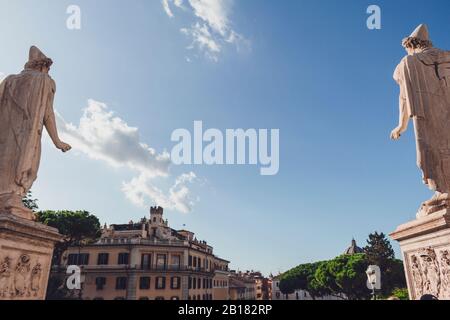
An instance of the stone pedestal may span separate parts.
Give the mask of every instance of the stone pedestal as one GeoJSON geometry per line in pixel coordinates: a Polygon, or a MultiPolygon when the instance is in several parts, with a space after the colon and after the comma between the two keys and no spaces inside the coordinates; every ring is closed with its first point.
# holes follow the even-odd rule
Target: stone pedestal
{"type": "Polygon", "coordinates": [[[430,294],[441,300],[450,300],[450,209],[444,209],[430,215],[405,224],[398,227],[396,231],[391,234],[392,239],[399,241],[402,252],[410,297],[413,300],[419,300],[424,294],[430,294]]]}
{"type": "Polygon", "coordinates": [[[0,213],[0,300],[43,300],[45,299],[53,251],[55,243],[61,240],[61,236],[56,229],[25,219],[13,215],[0,213]]]}

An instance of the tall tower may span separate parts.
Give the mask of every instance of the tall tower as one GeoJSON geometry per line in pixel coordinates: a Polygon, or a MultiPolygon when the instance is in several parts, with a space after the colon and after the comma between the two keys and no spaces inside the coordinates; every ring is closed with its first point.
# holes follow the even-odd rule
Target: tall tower
{"type": "Polygon", "coordinates": [[[163,213],[163,208],[158,206],[159,207],[151,207],[150,212],[150,223],[152,227],[164,226],[163,213]]]}

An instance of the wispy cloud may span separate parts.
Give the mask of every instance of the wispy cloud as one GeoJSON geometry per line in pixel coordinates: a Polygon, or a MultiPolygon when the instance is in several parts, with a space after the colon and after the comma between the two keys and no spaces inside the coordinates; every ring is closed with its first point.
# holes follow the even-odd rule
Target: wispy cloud
{"type": "Polygon", "coordinates": [[[196,177],[194,173],[186,174],[174,179],[170,175],[170,155],[166,152],[158,153],[148,145],[141,141],[138,128],[129,126],[126,122],[109,110],[106,104],[93,100],[89,100],[81,118],[78,126],[68,123],[57,113],[58,126],[61,137],[73,146],[74,150],[82,153],[93,159],[102,161],[113,167],[126,168],[139,174],[129,182],[123,182],[122,189],[126,197],[136,205],[143,207],[147,205],[148,199],[168,209],[176,210],[185,213],[191,211],[194,202],[191,198],[190,190],[188,184],[193,183],[196,177]],[[173,185],[165,192],[156,186],[156,182],[162,179],[173,179],[173,185]]]}
{"type": "Polygon", "coordinates": [[[233,45],[239,50],[244,46],[249,47],[249,42],[244,37],[233,29],[231,18],[231,11],[233,4],[233,0],[162,0],[163,7],[168,16],[172,18],[175,16],[173,8],[181,9],[182,11],[187,12],[192,16],[193,21],[191,25],[180,29],[180,31],[191,39],[191,43],[187,49],[197,49],[207,57],[217,62],[224,46],[229,45],[233,45]]]}
{"type": "Polygon", "coordinates": [[[167,193],[165,193],[160,189],[151,183],[147,176],[144,173],[128,182],[124,182],[122,188],[123,191],[131,202],[139,206],[144,207],[146,202],[147,197],[154,200],[159,205],[165,208],[169,208],[184,213],[190,212],[196,201],[192,196],[188,185],[197,180],[195,173],[191,172],[190,173],[184,174],[178,177],[175,182],[169,189],[167,193]]]}

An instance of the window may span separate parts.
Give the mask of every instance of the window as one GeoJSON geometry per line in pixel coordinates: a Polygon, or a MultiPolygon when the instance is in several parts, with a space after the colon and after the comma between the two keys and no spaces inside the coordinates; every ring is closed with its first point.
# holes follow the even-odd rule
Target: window
{"type": "Polygon", "coordinates": [[[198,268],[199,268],[203,267],[201,265],[201,260],[202,262],[201,258],[198,258],[198,268]]]}
{"type": "Polygon", "coordinates": [[[157,297],[154,299],[160,301],[165,300],[164,297],[157,297]]]}
{"type": "Polygon", "coordinates": [[[181,263],[181,259],[180,255],[172,255],[171,260],[171,264],[174,269],[178,269],[180,267],[181,263]]]}
{"type": "Polygon", "coordinates": [[[118,260],[118,265],[128,265],[129,263],[129,253],[119,253],[118,260]]]}
{"type": "Polygon", "coordinates": [[[150,270],[151,268],[151,254],[142,254],[141,259],[141,268],[145,270],[150,270]]]}
{"type": "Polygon", "coordinates": [[[180,289],[180,277],[172,277],[171,280],[171,289],[180,289]]]}
{"type": "Polygon", "coordinates": [[[89,254],[80,254],[79,257],[79,262],[78,260],[79,265],[88,265],[89,263],[89,254]]]}
{"type": "Polygon", "coordinates": [[[127,288],[127,278],[125,277],[117,277],[116,280],[116,290],[126,290],[127,288]]]}
{"type": "Polygon", "coordinates": [[[173,300],[180,300],[178,296],[174,296],[170,299],[173,300]]]}
{"type": "Polygon", "coordinates": [[[188,289],[192,289],[192,277],[189,277],[188,280],[188,289]]]}
{"type": "Polygon", "coordinates": [[[166,285],[166,277],[157,277],[156,280],[155,288],[159,290],[164,289],[165,289],[166,285]]]}
{"type": "Polygon", "coordinates": [[[109,255],[108,253],[99,253],[98,256],[97,264],[100,265],[108,265],[109,255]]]}
{"type": "Polygon", "coordinates": [[[193,289],[195,290],[197,287],[197,282],[196,278],[194,278],[192,279],[193,283],[193,289]]]}
{"type": "Polygon", "coordinates": [[[149,290],[150,288],[150,277],[141,277],[140,280],[140,289],[143,290],[149,290]]]}
{"type": "Polygon", "coordinates": [[[203,288],[207,289],[205,288],[207,288],[206,284],[206,280],[204,277],[203,282],[203,288]]]}
{"type": "Polygon", "coordinates": [[[193,257],[190,255],[189,254],[188,261],[188,266],[190,266],[191,268],[193,261],[193,257]]]}
{"type": "Polygon", "coordinates": [[[198,289],[201,289],[201,280],[202,279],[198,278],[198,289]]]}
{"type": "Polygon", "coordinates": [[[78,255],[76,254],[69,254],[68,257],[68,265],[77,265],[78,263],[78,255]]]}
{"type": "Polygon", "coordinates": [[[103,290],[106,283],[106,278],[104,277],[97,277],[96,280],[96,289],[100,291],[103,290]]]}
{"type": "Polygon", "coordinates": [[[147,297],[142,297],[138,299],[141,301],[146,301],[150,299],[147,297]]]}
{"type": "Polygon", "coordinates": [[[89,263],[89,254],[69,254],[68,257],[68,265],[88,265],[89,263]]]}
{"type": "Polygon", "coordinates": [[[167,256],[164,254],[158,254],[157,257],[157,262],[156,260],[157,265],[157,269],[160,270],[164,270],[166,269],[167,261],[167,256]]]}

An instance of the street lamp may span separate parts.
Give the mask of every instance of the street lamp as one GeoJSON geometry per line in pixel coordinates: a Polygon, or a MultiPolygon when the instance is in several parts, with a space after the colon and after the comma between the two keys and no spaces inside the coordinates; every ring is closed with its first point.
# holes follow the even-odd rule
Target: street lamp
{"type": "Polygon", "coordinates": [[[376,290],[380,290],[381,288],[381,272],[379,267],[375,265],[370,265],[366,271],[367,278],[368,278],[367,282],[367,286],[369,290],[372,290],[372,294],[373,300],[376,300],[376,290]]]}

